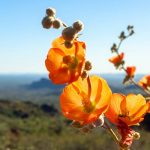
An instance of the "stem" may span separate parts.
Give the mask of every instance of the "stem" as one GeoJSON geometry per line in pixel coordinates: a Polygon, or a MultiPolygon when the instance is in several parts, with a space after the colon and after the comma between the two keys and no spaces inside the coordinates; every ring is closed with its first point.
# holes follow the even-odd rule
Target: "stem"
{"type": "MultiPolygon", "coordinates": [[[[65,27],[66,29],[67,26],[61,19],[61,22],[64,28],[65,27]]],[[[55,17],[55,19],[56,19],[56,18],[55,17]]]]}
{"type": "Polygon", "coordinates": [[[118,51],[123,41],[124,40],[120,40],[120,41],[117,48],[116,53],[119,55],[118,51]]]}
{"type": "Polygon", "coordinates": [[[67,25],[63,22],[62,23],[62,24],[66,29],[67,25]]]}
{"type": "Polygon", "coordinates": [[[119,140],[117,136],[113,130],[113,129],[109,127],[109,125],[105,122],[104,124],[106,128],[113,138],[115,142],[117,145],[118,147],[119,144],[119,140]]]}
{"type": "Polygon", "coordinates": [[[131,36],[130,34],[128,35],[127,35],[125,39],[121,39],[119,43],[117,48],[116,52],[119,56],[119,53],[118,52],[123,41],[131,36]]]}
{"type": "MultiPolygon", "coordinates": [[[[144,91],[147,95],[150,95],[150,92],[145,89],[141,86],[137,84],[135,80],[132,78],[130,78],[131,83],[135,85],[137,87],[144,91]]],[[[126,73],[126,70],[123,65],[122,68],[126,73]]]]}
{"type": "MultiPolygon", "coordinates": [[[[131,83],[132,83],[136,86],[143,90],[146,94],[150,96],[150,91],[149,91],[145,89],[141,86],[137,84],[133,78],[130,79],[131,83]]],[[[122,40],[121,39],[118,45],[117,50],[115,51],[118,56],[119,57],[120,57],[119,52],[118,52],[121,45],[123,41],[129,37],[131,36],[129,35],[127,36],[126,37],[126,38],[122,40]]],[[[126,72],[126,67],[125,69],[124,65],[122,65],[122,69],[126,72]]]]}
{"type": "MultiPolygon", "coordinates": [[[[131,83],[135,85],[137,87],[141,89],[148,95],[150,95],[150,92],[145,89],[141,86],[137,84],[135,80],[132,78],[130,78],[131,83]]],[[[123,65],[122,68],[126,73],[126,70],[123,65]]]]}
{"type": "Polygon", "coordinates": [[[131,82],[136,86],[143,90],[146,94],[150,96],[150,92],[145,89],[141,86],[137,84],[134,80],[135,79],[130,79],[131,82]]]}

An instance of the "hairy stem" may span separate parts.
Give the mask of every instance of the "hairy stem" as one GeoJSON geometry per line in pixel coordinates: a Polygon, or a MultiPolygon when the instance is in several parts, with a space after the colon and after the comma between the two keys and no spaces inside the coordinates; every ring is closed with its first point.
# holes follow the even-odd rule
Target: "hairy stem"
{"type": "Polygon", "coordinates": [[[66,29],[67,25],[63,22],[62,23],[62,24],[66,29]]]}
{"type": "MultiPolygon", "coordinates": [[[[136,83],[136,82],[132,77],[130,80],[132,84],[133,84],[143,90],[146,94],[150,96],[150,91],[147,90],[142,87],[136,83]]],[[[117,47],[117,50],[115,51],[118,56],[119,57],[120,57],[119,52],[118,52],[123,41],[129,37],[131,36],[130,35],[126,36],[126,38],[122,40],[121,39],[117,47]]],[[[124,66],[125,65],[122,65],[122,69],[126,72],[126,70],[124,66]]]]}
{"type": "Polygon", "coordinates": [[[108,132],[110,133],[114,140],[118,147],[119,145],[119,140],[117,136],[111,127],[105,122],[104,125],[108,132]]]}

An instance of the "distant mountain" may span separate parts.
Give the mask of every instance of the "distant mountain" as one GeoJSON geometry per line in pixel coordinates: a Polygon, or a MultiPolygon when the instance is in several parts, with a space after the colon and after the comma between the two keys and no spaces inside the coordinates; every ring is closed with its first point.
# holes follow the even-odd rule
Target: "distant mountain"
{"type": "Polygon", "coordinates": [[[115,87],[117,86],[110,85],[111,89],[113,92],[114,93],[121,93],[125,94],[125,95],[130,93],[139,94],[145,95],[144,91],[142,90],[138,87],[134,85],[129,85],[127,86],[123,85],[119,87],[120,86],[115,87]]]}
{"type": "MultiPolygon", "coordinates": [[[[130,93],[140,93],[144,94],[144,93],[140,88],[135,86],[136,85],[123,85],[122,82],[124,75],[117,76],[115,75],[104,75],[104,77],[107,81],[109,85],[110,86],[112,91],[116,93],[116,92],[119,93],[127,94],[130,93]]],[[[63,89],[65,85],[57,85],[52,83],[52,81],[46,78],[40,78],[42,79],[32,82],[31,84],[25,85],[25,88],[28,90],[42,90],[46,89],[50,91],[52,93],[50,94],[59,95],[62,90],[63,89]]]]}
{"type": "MultiPolygon", "coordinates": [[[[53,82],[49,80],[46,75],[19,75],[11,76],[13,75],[1,76],[0,74],[0,99],[18,100],[23,101],[31,101],[37,103],[54,103],[59,102],[59,96],[63,89],[65,85],[56,85],[52,83],[53,82]]],[[[126,94],[131,93],[136,93],[136,94],[140,93],[145,94],[139,88],[133,85],[130,85],[126,86],[122,84],[123,78],[124,78],[124,74],[100,74],[99,76],[103,77],[108,83],[112,91],[116,93],[122,93],[126,94]]],[[[135,80],[137,81],[144,75],[136,75],[135,80]]]]}
{"type": "Polygon", "coordinates": [[[24,86],[26,87],[26,88],[30,90],[45,89],[55,90],[59,90],[65,87],[63,86],[65,85],[57,85],[52,83],[52,81],[46,78],[41,78],[40,80],[34,81],[30,84],[24,86]]]}

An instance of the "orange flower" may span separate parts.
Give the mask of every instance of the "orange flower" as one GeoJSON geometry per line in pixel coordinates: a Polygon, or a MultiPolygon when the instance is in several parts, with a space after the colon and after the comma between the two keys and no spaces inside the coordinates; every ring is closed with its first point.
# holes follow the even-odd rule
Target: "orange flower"
{"type": "Polygon", "coordinates": [[[112,93],[107,83],[104,79],[100,78],[98,76],[94,76],[83,79],[79,78],[77,81],[73,82],[64,88],[63,92],[60,97],[60,102],[62,110],[63,113],[66,118],[79,122],[83,125],[86,124],[96,121],[102,113],[106,112],[107,109],[110,102],[112,93]]]}
{"type": "Polygon", "coordinates": [[[142,95],[138,94],[139,95],[130,94],[126,96],[125,96],[121,94],[116,94],[118,93],[114,94],[113,93],[109,109],[108,110],[106,113],[106,117],[113,123],[117,125],[119,125],[120,122],[123,122],[129,126],[138,124],[140,122],[144,119],[143,117],[147,112],[149,107],[145,99],[142,95]]]}
{"type": "Polygon", "coordinates": [[[50,73],[49,76],[52,81],[56,84],[60,84],[69,83],[74,81],[78,79],[78,78],[81,74],[82,70],[85,60],[85,43],[81,42],[75,40],[72,47],[68,49],[64,46],[64,40],[62,37],[58,37],[60,38],[55,39],[52,44],[52,48],[50,49],[48,53],[47,58],[45,61],[45,64],[47,69],[50,73]]]}
{"type": "Polygon", "coordinates": [[[117,56],[115,56],[109,59],[109,61],[115,65],[121,64],[124,57],[124,53],[122,53],[117,56]]]}
{"type": "Polygon", "coordinates": [[[150,100],[148,102],[147,100],[148,107],[149,105],[148,113],[150,113],[150,100]]]}
{"type": "Polygon", "coordinates": [[[136,67],[134,66],[130,66],[126,68],[126,70],[127,76],[132,78],[132,76],[133,78],[136,70],[136,67]]]}
{"type": "Polygon", "coordinates": [[[149,86],[150,88],[150,75],[146,75],[148,76],[145,76],[140,80],[138,84],[144,88],[147,89],[149,86]]]}

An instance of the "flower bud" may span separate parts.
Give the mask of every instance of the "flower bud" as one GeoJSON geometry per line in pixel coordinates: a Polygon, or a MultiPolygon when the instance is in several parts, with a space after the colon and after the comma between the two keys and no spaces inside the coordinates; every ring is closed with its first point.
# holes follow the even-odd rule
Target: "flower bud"
{"type": "Polygon", "coordinates": [[[117,45],[114,43],[111,48],[112,53],[117,51],[117,45]]]}
{"type": "Polygon", "coordinates": [[[140,136],[140,133],[136,132],[134,132],[133,135],[133,139],[135,140],[139,140],[140,136]]]}
{"type": "Polygon", "coordinates": [[[65,41],[64,44],[66,48],[71,48],[73,44],[72,43],[71,41],[65,41]]]}
{"type": "Polygon", "coordinates": [[[82,80],[83,79],[87,77],[88,76],[87,71],[84,70],[81,75],[82,80]]]}
{"type": "Polygon", "coordinates": [[[90,70],[92,69],[92,66],[90,61],[86,61],[85,64],[85,70],[89,71],[90,70]]]}
{"type": "Polygon", "coordinates": [[[128,25],[127,28],[128,31],[133,30],[134,26],[128,25]]]}
{"type": "Polygon", "coordinates": [[[124,40],[126,37],[125,33],[124,32],[123,30],[120,34],[119,38],[120,40],[124,40]]]}
{"type": "Polygon", "coordinates": [[[47,8],[46,10],[46,14],[51,17],[54,17],[56,13],[56,10],[53,8],[47,8]]]}
{"type": "Polygon", "coordinates": [[[81,31],[84,27],[84,25],[81,21],[77,21],[73,23],[73,27],[76,31],[77,32],[81,31]]]}
{"type": "Polygon", "coordinates": [[[54,18],[53,17],[45,16],[42,21],[42,24],[43,28],[47,29],[51,28],[52,24],[53,24],[54,18]]]}
{"type": "Polygon", "coordinates": [[[76,34],[76,30],[74,28],[70,27],[66,27],[62,32],[62,37],[63,37],[65,41],[71,41],[75,39],[77,35],[76,34]]]}
{"type": "Polygon", "coordinates": [[[131,36],[132,35],[135,33],[134,30],[131,30],[129,35],[131,36]]]}
{"type": "Polygon", "coordinates": [[[53,22],[53,28],[57,29],[60,28],[62,24],[60,19],[55,19],[53,22]]]}

